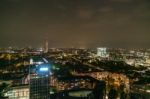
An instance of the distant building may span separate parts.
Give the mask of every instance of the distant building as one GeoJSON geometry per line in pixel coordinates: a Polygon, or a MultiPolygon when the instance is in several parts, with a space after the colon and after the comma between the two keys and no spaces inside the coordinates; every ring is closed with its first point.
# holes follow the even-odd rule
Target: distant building
{"type": "Polygon", "coordinates": [[[130,65],[134,66],[136,61],[134,60],[136,59],[126,59],[125,62],[126,63],[129,65],[130,65]]]}
{"type": "Polygon", "coordinates": [[[98,81],[98,80],[95,79],[91,77],[87,76],[72,76],[68,77],[59,77],[56,82],[57,83],[55,83],[58,90],[62,91],[63,90],[67,90],[81,88],[93,89],[98,81]]]}
{"type": "Polygon", "coordinates": [[[145,62],[149,64],[150,64],[150,58],[147,58],[145,62]]]}
{"type": "Polygon", "coordinates": [[[46,41],[45,44],[44,49],[44,53],[47,53],[49,49],[49,48],[48,44],[49,46],[48,41],[46,41]]]}
{"type": "Polygon", "coordinates": [[[87,76],[69,76],[71,77],[67,76],[69,77],[59,77],[57,83],[56,82],[57,86],[57,90],[58,88],[59,92],[63,92],[58,94],[61,94],[56,97],[59,99],[105,99],[106,95],[106,85],[105,81],[103,81],[97,80],[91,77],[87,76]]]}
{"type": "Polygon", "coordinates": [[[107,48],[97,48],[97,56],[104,58],[110,57],[109,56],[109,55],[107,51],[107,48]]]}

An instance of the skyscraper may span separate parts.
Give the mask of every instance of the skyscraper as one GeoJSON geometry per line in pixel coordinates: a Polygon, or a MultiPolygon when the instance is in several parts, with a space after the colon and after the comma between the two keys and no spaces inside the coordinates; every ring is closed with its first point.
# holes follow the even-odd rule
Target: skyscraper
{"type": "Polygon", "coordinates": [[[44,49],[44,53],[47,53],[49,48],[48,44],[49,46],[48,41],[46,41],[45,44],[44,49]]]}
{"type": "Polygon", "coordinates": [[[97,56],[99,56],[103,58],[105,58],[109,56],[109,54],[107,52],[107,48],[97,48],[97,56]]]}
{"type": "Polygon", "coordinates": [[[50,72],[50,64],[46,63],[43,64],[35,65],[30,66],[30,99],[49,99],[50,97],[50,86],[49,88],[50,82],[49,78],[50,72]]]}

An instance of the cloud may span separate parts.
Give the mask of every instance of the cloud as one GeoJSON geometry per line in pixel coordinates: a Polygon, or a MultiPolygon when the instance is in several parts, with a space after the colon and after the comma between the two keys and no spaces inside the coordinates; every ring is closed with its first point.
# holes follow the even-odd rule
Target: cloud
{"type": "Polygon", "coordinates": [[[54,0],[47,2],[31,0],[33,2],[29,2],[22,0],[19,1],[24,1],[20,3],[10,3],[5,2],[5,3],[1,2],[2,9],[0,9],[1,13],[0,19],[1,23],[0,32],[1,33],[0,40],[0,45],[8,45],[8,40],[13,42],[17,45],[24,45],[25,43],[37,46],[41,42],[47,38],[53,47],[58,46],[74,46],[72,45],[79,46],[86,46],[90,47],[101,46],[114,46],[127,45],[129,46],[137,43],[137,46],[141,46],[141,47],[145,46],[147,47],[150,41],[150,33],[149,35],[150,27],[149,29],[150,23],[150,7],[149,9],[150,4],[148,1],[144,0],[95,0],[95,2],[88,0],[66,0],[59,2],[54,0]],[[34,38],[34,43],[33,41],[34,38]]]}

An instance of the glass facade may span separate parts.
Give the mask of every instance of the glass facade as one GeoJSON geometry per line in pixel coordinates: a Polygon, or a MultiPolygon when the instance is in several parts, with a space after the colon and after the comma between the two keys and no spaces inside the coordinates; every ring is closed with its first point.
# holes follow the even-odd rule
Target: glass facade
{"type": "Polygon", "coordinates": [[[49,64],[39,64],[41,65],[33,66],[35,68],[31,68],[30,75],[30,86],[29,84],[30,90],[30,99],[49,99],[50,94],[50,90],[49,85],[50,85],[49,74],[50,76],[49,68],[49,64]]]}

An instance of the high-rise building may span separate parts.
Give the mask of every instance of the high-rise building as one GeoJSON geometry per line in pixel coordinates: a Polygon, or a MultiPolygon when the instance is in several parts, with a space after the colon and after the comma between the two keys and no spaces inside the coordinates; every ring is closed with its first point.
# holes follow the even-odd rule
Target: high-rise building
{"type": "Polygon", "coordinates": [[[30,99],[50,99],[50,86],[49,88],[50,82],[50,64],[46,63],[43,64],[35,65],[30,66],[30,81],[29,85],[30,91],[30,96],[29,94],[30,99]]]}
{"type": "Polygon", "coordinates": [[[107,48],[97,48],[97,56],[99,56],[103,58],[109,57],[109,54],[107,52],[107,48]]]}
{"type": "Polygon", "coordinates": [[[45,44],[44,49],[44,53],[47,53],[49,49],[49,48],[48,44],[49,46],[48,41],[46,41],[45,44]]]}

